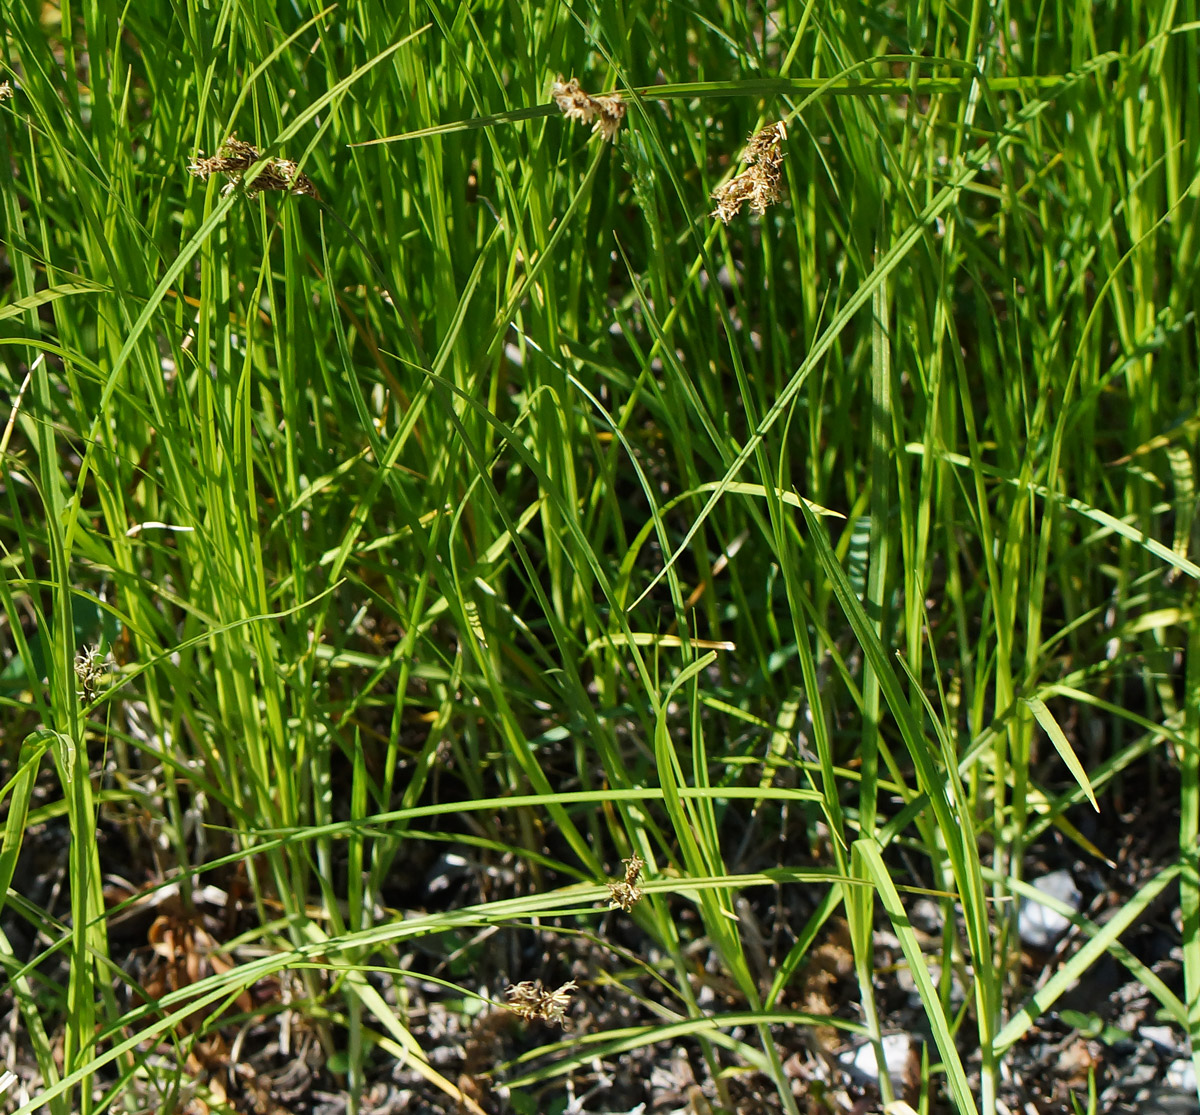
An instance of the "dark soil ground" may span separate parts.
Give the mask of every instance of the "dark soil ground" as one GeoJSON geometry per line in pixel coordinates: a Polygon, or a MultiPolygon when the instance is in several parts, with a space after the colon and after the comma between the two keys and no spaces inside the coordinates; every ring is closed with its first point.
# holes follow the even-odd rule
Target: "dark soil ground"
{"type": "MultiPolygon", "coordinates": [[[[538,1067],[552,1069],[561,1043],[657,1023],[679,1007],[653,975],[671,965],[629,914],[615,908],[586,924],[577,919],[443,934],[422,942],[372,979],[428,1055],[432,1068],[469,1100],[460,1104],[410,1065],[378,1051],[371,1060],[357,1109],[367,1115],[408,1112],[565,1113],[771,1112],[784,1110],[772,1082],[722,1053],[719,1067],[709,1063],[698,1041],[681,1039],[608,1054],[600,1044],[584,1069],[513,1091],[505,1083],[538,1067]],[[561,1026],[516,1015],[506,1007],[506,989],[528,979],[550,990],[574,982],[561,1026]]],[[[328,981],[307,971],[256,986],[213,1024],[199,1015],[175,1033],[179,1042],[141,1051],[157,1080],[177,1080],[178,1092],[161,1096],[131,1085],[112,1106],[113,1111],[239,1112],[248,1115],[338,1115],[351,1109],[348,1079],[337,1071],[348,1032],[336,1016],[315,1023],[309,1004],[329,991],[328,981]]],[[[1153,996],[1118,961],[1106,956],[1003,1058],[1001,1102],[1008,1112],[1068,1112],[1093,1089],[1099,1112],[1195,1111],[1196,1097],[1183,1033],[1160,1018],[1153,996]]],[[[100,831],[110,904],[148,893],[110,919],[111,950],[129,979],[113,981],[129,1006],[196,981],[250,952],[220,947],[254,925],[257,914],[245,877],[235,871],[208,877],[189,905],[175,888],[149,892],[150,845],[131,848],[128,819],[110,818],[100,831]],[[129,878],[134,863],[142,864],[142,880],[129,878]]],[[[1111,799],[1100,817],[1081,811],[1073,818],[1112,864],[1084,855],[1055,833],[1030,852],[1024,875],[1065,868],[1077,885],[1084,916],[1100,924],[1177,856],[1177,825],[1136,796],[1137,774],[1126,780],[1122,812],[1111,799]]],[[[570,881],[533,878],[520,861],[454,843],[415,840],[391,900],[405,911],[451,909],[570,881]]],[[[880,1102],[871,1053],[847,1043],[833,1026],[777,1028],[772,1032],[801,1111],[808,1113],[877,1111],[880,1102]]],[[[876,934],[876,998],[890,1036],[888,1054],[897,1093],[917,1105],[924,1058],[937,1060],[920,1004],[891,928],[881,919],[876,934]]],[[[844,921],[831,918],[778,1006],[858,1021],[857,989],[844,921]]],[[[738,913],[746,947],[765,988],[821,896],[796,885],[748,891],[738,913]]],[[[13,888],[27,902],[66,922],[68,831],[58,819],[28,829],[13,888]]],[[[1169,886],[1123,939],[1125,946],[1175,994],[1182,996],[1178,891],[1169,886]]],[[[706,943],[693,908],[681,899],[675,911],[697,1000],[713,1012],[745,1008],[706,943]]],[[[0,1107],[9,1112],[36,1093],[40,1082],[28,1037],[8,986],[0,994],[0,1062],[18,1075],[0,1107]]],[[[758,870],[797,860],[809,843],[765,830],[753,816],[729,840],[742,851],[737,870],[758,870]]],[[[1086,938],[1074,928],[1047,949],[1022,953],[1023,986],[1012,988],[1014,1004],[1046,981],[1086,938]]],[[[36,967],[46,992],[43,1020],[52,1044],[62,1052],[62,1003],[49,990],[65,983],[64,961],[54,953],[36,967]]],[[[41,953],[50,941],[10,903],[1,926],[18,965],[41,953]]],[[[931,955],[941,951],[944,905],[920,898],[909,900],[910,917],[931,955]]],[[[897,879],[928,887],[909,856],[893,855],[897,879]]],[[[970,1070],[978,1072],[977,1051],[961,1049],[970,1070]]],[[[951,1007],[963,1001],[957,975],[951,985],[951,1007]]],[[[754,1047],[758,1034],[742,1029],[733,1035],[754,1047]]],[[[43,801],[59,792],[46,776],[43,801]]],[[[952,1110],[942,1099],[931,1110],[952,1110]]]]}

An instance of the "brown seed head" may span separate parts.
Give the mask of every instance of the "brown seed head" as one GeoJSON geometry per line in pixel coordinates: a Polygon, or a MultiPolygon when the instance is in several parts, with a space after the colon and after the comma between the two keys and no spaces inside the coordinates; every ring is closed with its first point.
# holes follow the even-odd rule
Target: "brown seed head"
{"type": "Polygon", "coordinates": [[[782,143],[786,138],[786,130],[783,122],[778,122],[749,137],[742,160],[750,165],[734,178],[715,189],[711,195],[717,204],[711,215],[726,224],[748,203],[751,212],[761,216],[771,204],[777,203],[782,194],[782,143]]]}
{"type": "Polygon", "coordinates": [[[508,1000],[508,1009],[528,1020],[539,1019],[566,1027],[565,1010],[569,1007],[571,994],[578,987],[574,981],[569,981],[554,991],[546,991],[540,982],[524,981],[505,990],[508,1000]]]}
{"type": "Polygon", "coordinates": [[[638,883],[644,862],[638,854],[634,853],[626,862],[625,880],[607,883],[610,895],[609,909],[619,908],[628,913],[644,895],[638,883]]]}
{"type": "MultiPolygon", "coordinates": [[[[243,174],[262,159],[260,152],[252,144],[239,140],[234,133],[224,142],[218,155],[206,159],[200,152],[187,168],[192,175],[205,179],[213,174],[220,173],[230,176],[231,180],[223,192],[233,189],[241,181],[243,174]]],[[[252,197],[265,190],[270,190],[305,195],[320,201],[320,196],[315,186],[293,161],[277,157],[268,159],[255,178],[247,187],[247,194],[252,197]]]]}
{"type": "Polygon", "coordinates": [[[620,125],[626,114],[626,107],[618,93],[595,97],[581,89],[577,79],[573,77],[564,82],[561,77],[552,84],[551,93],[559,109],[568,119],[593,125],[593,132],[598,131],[605,140],[615,141],[620,125]]]}

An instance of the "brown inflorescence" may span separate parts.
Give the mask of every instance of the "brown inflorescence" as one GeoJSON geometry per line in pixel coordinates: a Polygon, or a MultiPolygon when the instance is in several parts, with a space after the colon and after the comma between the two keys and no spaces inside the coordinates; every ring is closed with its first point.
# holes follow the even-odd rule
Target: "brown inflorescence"
{"type": "Polygon", "coordinates": [[[625,862],[626,868],[624,881],[610,882],[608,886],[610,897],[609,908],[619,908],[628,913],[644,895],[638,884],[644,861],[635,853],[625,862]]]}
{"type": "MultiPolygon", "coordinates": [[[[246,171],[262,159],[259,150],[251,144],[240,140],[234,135],[229,136],[216,156],[206,158],[201,151],[188,167],[189,173],[202,179],[218,173],[231,176],[232,180],[222,191],[226,193],[235,188],[246,171]]],[[[312,197],[320,201],[320,196],[314,184],[291,160],[275,157],[268,159],[253,181],[247,185],[247,194],[252,197],[264,190],[288,192],[312,197]]]]}
{"type": "Polygon", "coordinates": [[[581,89],[577,79],[572,78],[564,82],[561,78],[552,85],[552,95],[560,110],[569,119],[593,125],[593,131],[598,131],[605,140],[614,141],[627,109],[618,94],[594,96],[581,89]]]}
{"type": "Polygon", "coordinates": [[[782,143],[786,138],[786,130],[783,122],[778,122],[752,135],[748,140],[742,160],[750,165],[734,178],[715,189],[711,195],[716,202],[716,207],[711,214],[726,224],[748,203],[751,212],[760,215],[771,205],[780,199],[782,191],[782,143]]]}
{"type": "Polygon", "coordinates": [[[565,1011],[570,1003],[570,994],[578,987],[574,981],[569,981],[554,991],[546,991],[540,982],[524,981],[506,989],[508,1009],[528,1020],[538,1019],[565,1027],[565,1011]]]}

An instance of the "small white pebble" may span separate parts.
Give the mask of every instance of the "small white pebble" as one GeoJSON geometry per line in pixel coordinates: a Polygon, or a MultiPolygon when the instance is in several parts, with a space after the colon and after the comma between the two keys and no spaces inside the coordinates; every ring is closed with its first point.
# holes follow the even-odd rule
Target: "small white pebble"
{"type": "Polygon", "coordinates": [[[1163,1083],[1169,1087],[1192,1093],[1196,1092],[1196,1078],[1194,1066],[1190,1059],[1177,1059],[1168,1066],[1163,1083]]]}
{"type": "Polygon", "coordinates": [[[1165,1050],[1178,1050],[1183,1044],[1183,1039],[1177,1036],[1175,1031],[1170,1026],[1149,1026],[1143,1025],[1138,1028],[1138,1036],[1165,1050]]]}
{"type": "MultiPolygon", "coordinates": [[[[1068,918],[1053,910],[1032,900],[1023,898],[1020,903],[1018,918],[1018,932],[1023,943],[1031,948],[1048,949],[1064,934],[1071,924],[1068,918]]],[[[1069,906],[1077,912],[1080,908],[1082,896],[1069,873],[1063,869],[1041,877],[1032,881],[1033,888],[1069,906]]]]}
{"type": "MultiPolygon", "coordinates": [[[[857,1078],[874,1083],[879,1080],[879,1069],[874,1045],[869,1042],[854,1049],[844,1051],[837,1056],[844,1068],[857,1078]]],[[[908,1070],[912,1041],[907,1034],[885,1035],[881,1040],[885,1062],[889,1076],[895,1081],[903,1080],[908,1070]]]]}

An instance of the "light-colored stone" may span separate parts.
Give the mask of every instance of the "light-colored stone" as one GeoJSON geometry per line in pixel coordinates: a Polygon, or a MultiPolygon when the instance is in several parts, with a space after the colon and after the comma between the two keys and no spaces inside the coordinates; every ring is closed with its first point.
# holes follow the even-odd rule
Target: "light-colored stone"
{"type": "MultiPolygon", "coordinates": [[[[1051,948],[1071,925],[1070,920],[1061,913],[1031,899],[1021,898],[1018,916],[1018,931],[1023,943],[1031,948],[1044,949],[1051,948]]],[[[1082,896],[1070,874],[1063,869],[1046,875],[1032,881],[1033,888],[1079,912],[1082,896]]]]}

